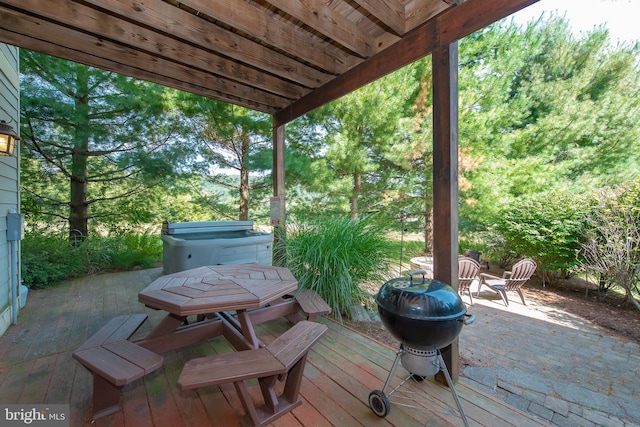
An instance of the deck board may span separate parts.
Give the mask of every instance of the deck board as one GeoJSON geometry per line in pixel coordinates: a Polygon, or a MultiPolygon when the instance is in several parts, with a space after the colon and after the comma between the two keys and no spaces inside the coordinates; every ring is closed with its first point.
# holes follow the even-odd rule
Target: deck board
{"type": "Polygon", "coordinates": [[[56,362],[53,368],[50,382],[45,400],[52,402],[66,402],[70,401],[73,382],[69,380],[75,377],[75,370],[80,367],[68,363],[68,358],[71,357],[71,352],[63,352],[57,354],[56,362]]]}
{"type": "Polygon", "coordinates": [[[19,396],[21,395],[30,372],[32,371],[35,360],[29,360],[27,361],[19,362],[14,365],[8,367],[3,365],[2,369],[4,372],[0,389],[0,402],[12,404],[15,403],[19,403],[19,396]]]}
{"type": "MultiPolygon", "coordinates": [[[[176,384],[181,368],[186,361],[202,356],[232,351],[230,345],[221,337],[164,355],[165,361],[163,367],[123,388],[122,408],[119,412],[91,423],[91,374],[71,357],[71,352],[115,315],[146,313],[150,318],[135,335],[145,334],[162,319],[164,313],[144,306],[137,301],[137,293],[161,274],[159,269],[140,272],[122,273],[76,279],[55,288],[30,292],[28,309],[21,313],[18,325],[11,328],[0,340],[0,403],[70,403],[71,426],[161,426],[240,426],[240,417],[245,413],[232,384],[184,391],[178,390],[176,384]]],[[[381,426],[460,426],[462,422],[450,390],[430,379],[417,384],[411,382],[400,389],[418,392],[409,403],[417,408],[406,408],[393,400],[401,394],[391,396],[391,411],[385,419],[377,417],[368,407],[368,395],[373,390],[382,388],[394,360],[396,349],[390,348],[339,324],[323,319],[330,329],[309,353],[300,395],[303,403],[273,423],[275,427],[304,426],[381,426]]],[[[471,426],[543,426],[528,415],[462,383],[457,383],[456,388],[471,426]]],[[[290,326],[284,318],[258,326],[256,330],[261,342],[268,344],[290,326]]],[[[256,381],[249,381],[249,391],[254,400],[260,403],[261,395],[256,381]]]]}

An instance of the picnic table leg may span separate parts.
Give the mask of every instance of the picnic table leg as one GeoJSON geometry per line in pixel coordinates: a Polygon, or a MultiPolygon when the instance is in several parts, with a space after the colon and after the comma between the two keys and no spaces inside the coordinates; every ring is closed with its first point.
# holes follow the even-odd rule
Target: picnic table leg
{"type": "Polygon", "coordinates": [[[93,381],[93,418],[94,420],[110,414],[119,411],[120,407],[120,389],[96,373],[92,373],[93,381]]]}
{"type": "Polygon", "coordinates": [[[262,393],[264,401],[265,407],[269,409],[272,413],[276,413],[279,409],[278,400],[274,387],[277,380],[277,376],[270,376],[272,377],[263,378],[259,379],[259,383],[262,393]]]}
{"type": "Polygon", "coordinates": [[[303,377],[303,373],[307,356],[306,352],[303,357],[299,360],[296,363],[291,369],[288,374],[286,380],[283,395],[290,403],[295,403],[298,399],[299,392],[301,387],[301,382],[303,377]]]}
{"type": "Polygon", "coordinates": [[[245,383],[242,381],[238,381],[233,383],[239,396],[246,413],[251,420],[254,426],[260,425],[260,419],[257,412],[255,407],[251,396],[247,388],[245,383]]]}
{"type": "Polygon", "coordinates": [[[158,336],[163,336],[169,334],[173,332],[180,326],[184,324],[185,317],[174,315],[176,314],[169,313],[149,334],[145,339],[149,339],[154,338],[158,336]]]}
{"type": "Polygon", "coordinates": [[[256,335],[249,315],[246,310],[238,310],[237,315],[241,325],[242,333],[246,340],[252,344],[255,349],[259,348],[259,343],[256,335]]]}

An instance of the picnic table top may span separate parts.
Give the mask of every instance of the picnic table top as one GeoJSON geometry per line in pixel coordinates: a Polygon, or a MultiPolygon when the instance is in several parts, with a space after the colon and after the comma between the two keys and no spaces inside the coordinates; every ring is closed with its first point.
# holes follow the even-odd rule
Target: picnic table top
{"type": "Polygon", "coordinates": [[[256,308],[261,307],[285,295],[290,294],[297,290],[297,280],[287,268],[252,264],[245,265],[217,265],[200,267],[171,274],[158,278],[138,294],[138,301],[150,307],[164,310],[179,316],[184,316],[256,308]]]}

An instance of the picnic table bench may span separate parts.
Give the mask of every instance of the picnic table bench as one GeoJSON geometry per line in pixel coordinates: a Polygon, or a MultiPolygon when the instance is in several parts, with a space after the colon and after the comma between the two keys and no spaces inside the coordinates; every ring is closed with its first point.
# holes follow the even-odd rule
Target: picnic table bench
{"type": "Polygon", "coordinates": [[[93,420],[97,419],[118,411],[120,406],[120,388],[161,367],[164,358],[128,340],[147,319],[147,314],[120,315],[112,319],[92,336],[71,355],[92,373],[93,381],[93,420]]]}
{"type": "Polygon", "coordinates": [[[307,320],[316,321],[319,315],[326,315],[331,312],[331,308],[324,300],[323,298],[314,291],[309,289],[303,289],[295,295],[295,299],[298,304],[306,316],[307,320]]]}
{"type": "Polygon", "coordinates": [[[328,329],[326,325],[303,320],[297,323],[267,346],[255,349],[203,357],[190,360],[184,366],[177,383],[180,390],[188,390],[208,386],[233,383],[247,415],[248,421],[255,426],[264,426],[300,404],[299,391],[308,352],[312,347],[328,329]],[[258,379],[265,406],[256,407],[246,385],[245,380],[258,379]],[[279,399],[274,389],[277,380],[287,375],[284,389],[279,399]]]}

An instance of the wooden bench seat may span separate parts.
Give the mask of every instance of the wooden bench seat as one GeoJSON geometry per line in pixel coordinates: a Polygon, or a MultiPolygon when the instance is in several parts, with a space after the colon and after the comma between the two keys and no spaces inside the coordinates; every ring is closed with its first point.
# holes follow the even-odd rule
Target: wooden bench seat
{"type": "Polygon", "coordinates": [[[256,349],[204,357],[191,360],[186,363],[178,380],[178,389],[185,390],[228,383],[233,383],[247,415],[244,422],[256,426],[263,426],[299,405],[301,401],[298,396],[307,355],[311,348],[327,330],[326,325],[308,321],[300,321],[267,346],[256,349]],[[249,379],[258,379],[264,400],[264,406],[256,408],[244,381],[249,379]],[[286,380],[282,394],[279,399],[274,389],[277,380],[286,374],[286,380]]]}
{"type": "Polygon", "coordinates": [[[325,302],[323,298],[314,291],[309,289],[303,289],[295,295],[295,300],[305,315],[307,320],[316,321],[319,315],[326,315],[331,313],[331,307],[325,302]]]}
{"type": "Polygon", "coordinates": [[[120,388],[136,380],[162,366],[163,358],[155,353],[143,348],[128,340],[144,322],[147,318],[146,314],[118,316],[112,319],[75,351],[72,356],[92,373],[93,381],[93,416],[94,420],[118,411],[120,406],[120,388]]]}

